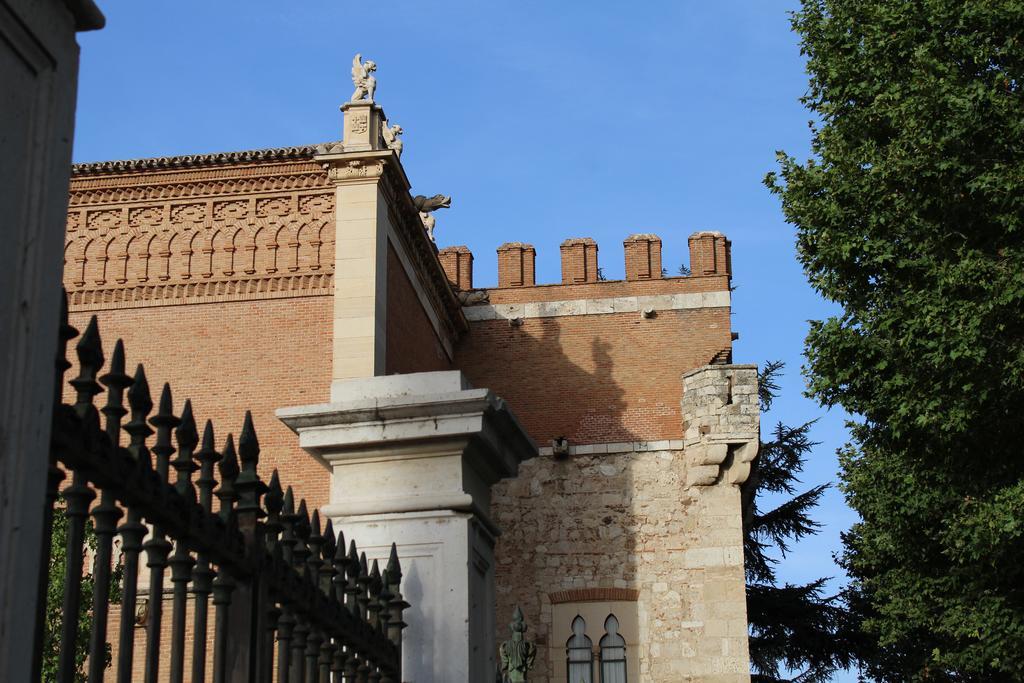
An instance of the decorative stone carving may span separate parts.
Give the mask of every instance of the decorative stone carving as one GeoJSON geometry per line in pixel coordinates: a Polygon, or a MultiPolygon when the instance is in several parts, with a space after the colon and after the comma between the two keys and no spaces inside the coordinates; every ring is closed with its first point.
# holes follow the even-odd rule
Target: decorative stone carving
{"type": "Polygon", "coordinates": [[[459,291],[457,295],[460,302],[463,306],[469,306],[480,305],[489,303],[489,292],[485,289],[477,289],[473,290],[459,291]]]}
{"type": "Polygon", "coordinates": [[[365,99],[373,101],[376,85],[376,79],[370,74],[378,69],[374,61],[368,60],[365,62],[361,62],[361,54],[357,53],[353,59],[351,73],[353,82],[355,89],[350,101],[359,101],[365,99]]]}
{"type": "Polygon", "coordinates": [[[450,208],[451,204],[451,197],[442,194],[438,194],[431,197],[418,195],[413,198],[414,205],[419,213],[421,220],[429,238],[432,242],[435,241],[434,232],[436,221],[430,214],[434,211],[443,208],[450,208]]]}
{"type": "Polygon", "coordinates": [[[757,384],[757,367],[752,365],[709,365],[685,373],[683,377],[684,392],[682,402],[682,411],[685,429],[684,446],[688,459],[687,482],[688,486],[710,486],[722,480],[730,484],[741,484],[746,480],[759,446],[759,410],[757,384]]]}
{"type": "Polygon", "coordinates": [[[351,129],[353,133],[362,134],[368,130],[369,121],[367,115],[362,113],[354,113],[352,116],[351,129]]]}
{"type": "Polygon", "coordinates": [[[382,137],[388,149],[393,149],[400,158],[404,145],[402,141],[398,138],[404,131],[402,127],[396,124],[389,127],[389,121],[384,121],[382,128],[382,137]]]}
{"type": "Polygon", "coordinates": [[[328,175],[331,180],[340,180],[364,178],[377,178],[381,177],[384,171],[384,164],[381,160],[351,159],[340,163],[328,164],[324,164],[324,168],[328,171],[328,175]]]}
{"type": "Polygon", "coordinates": [[[524,639],[524,634],[527,629],[522,611],[517,605],[510,625],[511,639],[505,641],[500,645],[499,652],[501,663],[501,671],[507,683],[525,683],[529,672],[533,667],[536,656],[536,645],[524,639]]]}

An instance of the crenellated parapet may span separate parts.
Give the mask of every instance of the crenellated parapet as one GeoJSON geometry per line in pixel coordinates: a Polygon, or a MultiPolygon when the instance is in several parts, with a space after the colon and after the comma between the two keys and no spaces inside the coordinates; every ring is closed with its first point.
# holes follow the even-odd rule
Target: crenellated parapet
{"type": "MultiPolygon", "coordinates": [[[[623,242],[625,282],[637,282],[679,278],[666,273],[662,266],[662,239],[653,233],[630,234],[623,242]]],[[[731,278],[731,243],[719,232],[697,232],[689,237],[690,274],[682,277],[709,277],[731,278]]],[[[561,285],[585,285],[605,282],[598,259],[599,245],[592,237],[565,239],[560,245],[561,275],[561,285]]],[[[521,242],[506,242],[497,248],[498,281],[496,289],[529,288],[537,286],[536,277],[537,251],[533,245],[521,242]]],[[[460,246],[463,262],[443,256],[454,246],[442,250],[442,264],[451,283],[458,289],[472,289],[472,281],[459,276],[455,269],[467,260],[471,263],[473,256],[465,246],[460,246]]]]}

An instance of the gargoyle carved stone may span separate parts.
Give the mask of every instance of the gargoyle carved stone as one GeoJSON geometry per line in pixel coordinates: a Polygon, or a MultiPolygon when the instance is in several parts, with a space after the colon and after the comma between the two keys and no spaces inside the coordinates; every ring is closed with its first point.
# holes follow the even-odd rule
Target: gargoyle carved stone
{"type": "Polygon", "coordinates": [[[430,212],[443,208],[450,208],[451,204],[451,197],[442,194],[438,194],[431,197],[420,195],[413,197],[413,202],[415,207],[419,213],[420,217],[428,236],[431,241],[435,241],[434,236],[434,228],[437,222],[430,212]]]}
{"type": "Polygon", "coordinates": [[[477,289],[473,290],[460,291],[456,294],[462,306],[468,306],[479,305],[489,303],[489,292],[484,289],[477,289]]]}

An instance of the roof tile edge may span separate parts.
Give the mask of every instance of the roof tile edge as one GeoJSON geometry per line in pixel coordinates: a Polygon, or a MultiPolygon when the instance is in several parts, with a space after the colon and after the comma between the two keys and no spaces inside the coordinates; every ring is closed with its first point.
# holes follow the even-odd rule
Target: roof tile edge
{"type": "Polygon", "coordinates": [[[71,168],[72,176],[127,173],[151,170],[170,170],[197,167],[215,166],[249,162],[295,160],[312,160],[321,144],[225,152],[219,152],[185,155],[91,162],[73,164],[71,168]]]}

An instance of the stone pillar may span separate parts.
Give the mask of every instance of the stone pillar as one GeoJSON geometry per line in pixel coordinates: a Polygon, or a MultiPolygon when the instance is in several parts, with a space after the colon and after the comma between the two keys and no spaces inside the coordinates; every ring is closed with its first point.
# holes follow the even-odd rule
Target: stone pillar
{"type": "Polygon", "coordinates": [[[5,93],[0,113],[0,207],[2,213],[4,248],[0,257],[0,491],[0,647],[0,681],[39,681],[39,669],[33,671],[34,642],[41,645],[37,599],[46,600],[36,589],[46,578],[46,566],[39,563],[50,531],[44,528],[44,507],[55,383],[55,363],[60,313],[62,259],[74,125],[79,52],[75,32],[103,28],[104,17],[91,0],[8,0],[0,10],[0,80],[5,93]]]}
{"type": "Polygon", "coordinates": [[[389,202],[397,202],[402,194],[409,205],[405,210],[415,213],[408,195],[409,184],[396,154],[385,148],[380,132],[384,114],[379,105],[363,101],[345,103],[341,108],[345,115],[343,144],[315,157],[327,170],[336,187],[335,204],[336,227],[335,240],[333,339],[333,379],[338,380],[379,375],[385,372],[386,353],[387,271],[389,235],[395,230],[390,221],[400,211],[389,211],[389,202]]]}
{"type": "Polygon", "coordinates": [[[330,502],[322,511],[372,559],[386,559],[391,542],[396,542],[403,569],[403,596],[413,605],[406,612],[407,627],[403,643],[403,680],[424,683],[493,680],[495,668],[495,635],[494,539],[500,532],[490,516],[491,486],[501,479],[516,476],[520,461],[536,456],[537,448],[502,400],[485,389],[471,389],[459,370],[386,376],[334,384],[334,393],[342,402],[278,410],[279,418],[299,435],[300,445],[332,471],[330,502]]]}
{"type": "Polygon", "coordinates": [[[598,245],[592,238],[572,238],[564,241],[560,246],[561,251],[562,279],[563,284],[572,284],[598,281],[598,245]]]}
{"type": "Polygon", "coordinates": [[[459,290],[466,291],[473,289],[473,255],[467,246],[448,246],[437,253],[448,280],[459,290]]]}
{"type": "Polygon", "coordinates": [[[498,288],[519,287],[530,287],[535,285],[535,262],[536,252],[533,245],[519,242],[510,242],[502,244],[497,250],[498,258],[498,288]]]}
{"type": "Polygon", "coordinates": [[[692,596],[687,621],[693,625],[697,641],[689,672],[697,680],[746,683],[750,680],[743,553],[742,505],[740,484],[746,481],[759,445],[759,412],[756,365],[710,365],[690,371],[683,376],[682,416],[684,423],[684,450],[687,466],[687,486],[695,504],[695,543],[686,549],[683,562],[694,577],[689,588],[692,596]]]}
{"type": "Polygon", "coordinates": [[[715,231],[696,232],[689,237],[690,265],[691,274],[696,276],[705,275],[726,275],[731,277],[731,243],[722,233],[715,231]]]}
{"type": "Polygon", "coordinates": [[[626,280],[632,280],[658,279],[662,277],[662,241],[656,234],[631,234],[624,242],[626,280]]]}

